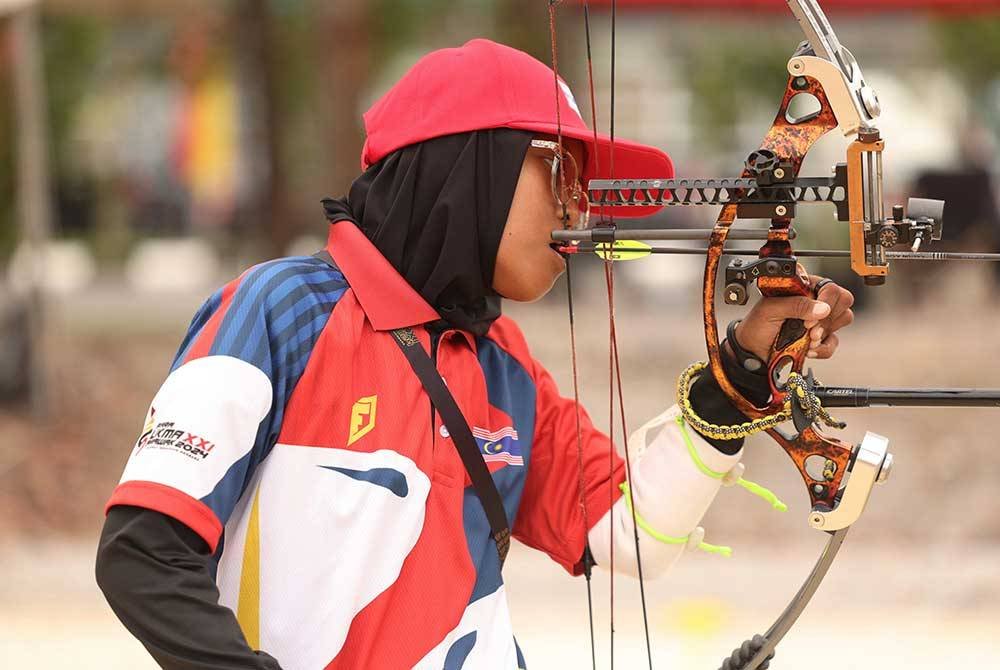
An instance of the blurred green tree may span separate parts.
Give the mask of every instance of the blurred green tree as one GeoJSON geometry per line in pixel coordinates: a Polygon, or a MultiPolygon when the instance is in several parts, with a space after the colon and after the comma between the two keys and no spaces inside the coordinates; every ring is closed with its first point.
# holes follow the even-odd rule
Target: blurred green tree
{"type": "Polygon", "coordinates": [[[74,117],[80,101],[94,82],[96,66],[110,27],[107,21],[91,14],[44,14],[41,29],[47,95],[49,110],[49,125],[52,154],[53,185],[73,163],[68,153],[72,149],[68,141],[74,117]]]}
{"type": "Polygon", "coordinates": [[[739,121],[747,119],[747,112],[761,107],[775,108],[780,100],[787,80],[786,64],[795,46],[794,38],[790,41],[788,31],[771,29],[758,25],[748,29],[719,28],[713,31],[713,40],[688,41],[688,47],[682,51],[683,59],[682,77],[692,94],[691,117],[699,140],[710,151],[725,151],[738,144],[736,134],[739,121]],[[753,34],[753,44],[749,45],[748,32],[753,34]]]}
{"type": "MultiPolygon", "coordinates": [[[[15,175],[14,135],[13,122],[13,108],[12,101],[8,99],[0,106],[0,200],[3,204],[0,208],[0,262],[5,262],[12,252],[17,238],[14,201],[15,175]]],[[[11,66],[11,52],[9,22],[5,19],[0,19],[0,90],[9,91],[13,89],[11,66]]]]}
{"type": "Polygon", "coordinates": [[[1000,99],[1000,16],[972,16],[937,20],[932,23],[932,34],[939,47],[943,61],[962,84],[972,102],[969,108],[971,116],[979,120],[992,132],[994,140],[1000,139],[1000,109],[997,104],[1000,99]]]}
{"type": "MultiPolygon", "coordinates": [[[[68,179],[71,162],[68,155],[68,139],[77,103],[92,79],[92,71],[102,44],[104,29],[96,18],[83,16],[44,15],[42,23],[42,56],[48,104],[48,122],[50,137],[50,165],[53,187],[68,179]]],[[[10,206],[0,208],[0,257],[8,258],[18,241],[14,201],[16,130],[12,101],[8,100],[0,108],[0,193],[10,206]]],[[[2,50],[4,54],[0,68],[0,78],[6,91],[13,90],[10,67],[9,33],[5,26],[2,50]]]]}
{"type": "Polygon", "coordinates": [[[968,16],[967,17],[943,19],[934,21],[932,32],[935,41],[939,46],[944,61],[968,89],[969,93],[975,100],[982,101],[982,96],[988,92],[991,84],[1000,76],[1000,16],[968,16]]]}

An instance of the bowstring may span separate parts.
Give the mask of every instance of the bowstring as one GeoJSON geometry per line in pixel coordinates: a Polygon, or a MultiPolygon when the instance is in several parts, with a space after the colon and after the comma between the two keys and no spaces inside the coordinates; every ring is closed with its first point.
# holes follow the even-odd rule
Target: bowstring
{"type": "MultiPolygon", "coordinates": [[[[633,479],[620,362],[615,314],[614,267],[614,255],[609,253],[604,255],[605,278],[607,290],[609,318],[609,429],[611,440],[609,459],[609,480],[614,482],[614,397],[617,390],[626,476],[630,489],[628,495],[633,496],[631,511],[634,543],[648,667],[652,670],[652,655],[638,527],[636,497],[636,483],[633,479]]],[[[609,164],[609,179],[615,179],[615,165],[616,51],[616,35],[617,1],[611,0],[611,30],[609,135],[610,141],[609,164]]],[[[595,147],[597,122],[592,70],[589,66],[590,74],[591,104],[594,115],[595,147]]],[[[585,21],[587,29],[588,66],[590,61],[589,3],[585,2],[585,21]]],[[[614,215],[608,212],[606,225],[602,211],[601,224],[614,228],[614,215]]],[[[612,628],[611,667],[614,667],[613,628],[613,598],[612,594],[612,628]]],[[[609,493],[614,504],[614,486],[609,493]]],[[[611,542],[612,552],[614,544],[612,534],[611,542]]],[[[613,575],[613,559],[610,567],[613,575]]]]}
{"type": "MultiPolygon", "coordinates": [[[[608,294],[609,330],[609,509],[614,503],[615,455],[614,451],[615,389],[618,395],[627,480],[634,496],[635,489],[631,474],[631,464],[615,318],[613,254],[606,254],[604,260],[606,286],[608,294]]],[[[577,438],[578,492],[584,525],[585,552],[584,557],[584,572],[586,577],[592,658],[592,667],[596,670],[596,656],[591,579],[592,560],[587,536],[589,525],[583,479],[582,431],[581,427],[578,374],[570,260],[567,255],[566,265],[572,370],[577,438]]],[[[592,158],[596,172],[600,173],[600,159],[596,148],[598,143],[596,93],[594,84],[589,2],[584,0],[583,4],[586,42],[588,80],[595,148],[592,158]]],[[[612,0],[611,19],[611,48],[610,145],[609,160],[610,178],[614,178],[616,64],[616,29],[617,1],[612,0]]],[[[549,0],[549,16],[557,123],[557,143],[562,153],[562,137],[555,8],[562,0],[549,0]]],[[[648,666],[652,670],[652,657],[638,529],[636,506],[632,504],[631,509],[638,575],[648,666]]],[[[611,524],[611,536],[609,540],[610,668],[614,669],[614,524],[611,524]]],[[[599,225],[614,227],[613,214],[602,211],[599,225]]],[[[562,171],[559,178],[564,180],[566,175],[562,171]]],[[[565,188],[565,180],[560,185],[565,188]]]]}
{"type": "MultiPolygon", "coordinates": [[[[593,57],[590,20],[589,2],[584,0],[583,6],[584,16],[589,98],[590,102],[594,140],[593,158],[596,173],[600,174],[600,160],[598,150],[598,122],[593,69],[593,57]]],[[[614,507],[614,488],[613,484],[615,472],[614,433],[614,379],[616,348],[609,345],[609,451],[608,455],[609,473],[609,510],[614,507]]],[[[614,642],[615,632],[614,617],[615,613],[614,598],[615,575],[614,524],[610,523],[609,528],[609,643],[610,668],[614,669],[614,642]]],[[[609,343],[614,341],[614,323],[613,314],[609,320],[610,326],[609,343]]],[[[606,282],[611,292],[613,286],[613,279],[609,283],[607,259],[609,253],[605,259],[606,282]]],[[[609,292],[609,313],[613,313],[613,298],[609,292]]],[[[610,160],[613,166],[613,134],[612,136],[610,160]]],[[[567,283],[569,287],[569,257],[567,257],[567,283]]],[[[602,209],[600,225],[604,222],[604,213],[602,209]]],[[[613,225],[613,218],[608,225],[613,225]]],[[[574,368],[574,383],[576,373],[574,368]]]]}
{"type": "Polygon", "coordinates": [[[592,669],[596,670],[596,651],[594,621],[592,589],[591,580],[593,561],[587,536],[589,531],[589,521],[586,506],[583,479],[582,437],[580,410],[574,314],[572,295],[572,282],[571,265],[567,257],[566,271],[569,317],[573,386],[576,426],[578,477],[578,493],[582,514],[584,530],[584,547],[583,566],[586,583],[590,637],[592,657],[592,669]]]}
{"type": "MultiPolygon", "coordinates": [[[[582,561],[587,593],[588,615],[593,670],[596,670],[596,638],[595,634],[592,585],[591,581],[593,562],[588,535],[590,526],[585,494],[582,437],[581,410],[578,375],[578,367],[570,256],[564,256],[566,263],[568,317],[569,323],[577,450],[578,488],[578,497],[583,525],[584,551],[582,561]]],[[[554,77],[557,129],[557,143],[561,154],[563,152],[562,137],[557,45],[556,22],[556,5],[562,0],[549,0],[549,19],[552,67],[554,77]]],[[[589,32],[588,34],[588,62],[589,60],[589,32]]],[[[564,180],[564,174],[561,170],[560,179],[564,180]]]]}

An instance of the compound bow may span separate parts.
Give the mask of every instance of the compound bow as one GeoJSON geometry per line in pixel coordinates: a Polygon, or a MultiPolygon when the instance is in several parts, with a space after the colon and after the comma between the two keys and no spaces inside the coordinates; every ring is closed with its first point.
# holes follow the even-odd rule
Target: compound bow
{"type": "MultiPolygon", "coordinates": [[[[758,407],[741,395],[724,373],[716,309],[719,273],[728,238],[753,239],[755,234],[730,235],[737,219],[769,219],[766,240],[749,263],[736,257],[725,266],[724,302],[746,305],[749,286],[754,281],[763,296],[811,296],[809,278],[802,275],[791,241],[794,237],[791,226],[799,204],[833,204],[837,218],[850,226],[850,267],[870,286],[883,284],[889,271],[889,258],[939,260],[949,256],[919,251],[922,246],[943,236],[943,201],[911,198],[906,209],[894,205],[888,218],[883,210],[882,157],[884,142],[876,124],[881,111],[879,101],[851,52],[840,43],[816,0],[786,0],[806,37],[787,63],[788,81],[774,121],[739,178],[593,180],[587,185],[591,206],[671,206],[716,205],[722,208],[708,240],[703,288],[703,311],[709,370],[735,406],[751,420],[780,415],[792,430],[774,426],[766,431],[788,453],[806,486],[811,505],[808,523],[830,537],[808,578],[770,629],[739,646],[723,664],[723,670],[750,670],[767,667],[775,647],[797,619],[828,570],[852,524],[859,518],[876,483],[886,481],[893,463],[886,438],[869,431],[857,446],[825,434],[817,425],[817,398],[830,406],[905,405],[1000,405],[1000,391],[965,389],[823,389],[803,370],[810,337],[801,320],[786,320],[773,345],[767,365],[771,396],[767,406],[758,407]],[[798,177],[803,158],[820,138],[835,128],[850,140],[844,161],[827,177],[798,177]],[[814,106],[807,114],[796,114],[802,96],[814,106]],[[788,381],[793,378],[802,382],[798,393],[788,381]],[[910,251],[889,251],[904,244],[910,251]]],[[[690,239],[690,232],[619,230],[612,220],[603,219],[587,231],[555,231],[553,238],[567,255],[595,248],[605,260],[611,315],[612,425],[615,384],[621,404],[621,385],[613,320],[613,260],[629,256],[615,244],[648,239],[690,239]]],[[[553,66],[558,78],[554,15],[555,0],[550,0],[553,66]]],[[[589,68],[590,40],[589,10],[584,2],[589,68]]],[[[998,255],[978,254],[976,260],[1000,260],[998,255]]],[[[627,440],[624,449],[627,473],[631,468],[627,440]]],[[[595,112],[593,79],[590,75],[591,109],[595,112]]],[[[574,384],[576,388],[576,357],[573,353],[574,384]]],[[[612,55],[614,51],[614,21],[612,17],[612,55]]],[[[572,328],[572,293],[570,289],[570,319],[572,328]]]]}

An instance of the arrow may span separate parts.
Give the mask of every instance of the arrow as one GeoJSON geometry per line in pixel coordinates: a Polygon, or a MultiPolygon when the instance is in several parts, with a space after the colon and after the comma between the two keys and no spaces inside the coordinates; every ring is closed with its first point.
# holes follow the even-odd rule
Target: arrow
{"type": "MultiPolygon", "coordinates": [[[[655,254],[704,255],[707,250],[703,248],[685,247],[654,247],[635,240],[621,240],[614,242],[611,260],[636,260],[655,254]]],[[[886,251],[886,258],[892,260],[919,261],[959,261],[1000,262],[1000,253],[944,252],[924,252],[886,251]]],[[[594,244],[564,245],[557,247],[558,252],[565,254],[594,253],[603,259],[607,252],[607,243],[594,244]]],[[[851,258],[849,250],[813,250],[793,250],[794,257],[851,258]]],[[[758,249],[727,249],[722,254],[728,256],[759,256],[758,249]]]]}

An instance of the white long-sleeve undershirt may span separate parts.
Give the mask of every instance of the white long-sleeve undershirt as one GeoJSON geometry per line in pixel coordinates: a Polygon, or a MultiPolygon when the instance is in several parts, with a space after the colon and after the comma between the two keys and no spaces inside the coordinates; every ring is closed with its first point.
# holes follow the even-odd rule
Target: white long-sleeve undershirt
{"type": "MultiPolygon", "coordinates": [[[[653,529],[662,534],[673,537],[687,537],[694,531],[722,485],[722,480],[702,473],[690,454],[682,430],[686,433],[703,464],[714,472],[727,473],[739,463],[742,450],[731,456],[720,452],[693,430],[678,424],[679,408],[675,405],[636,431],[629,443],[629,449],[632,459],[629,486],[637,514],[653,529]]],[[[623,496],[591,529],[588,536],[592,553],[598,565],[607,567],[610,563],[611,543],[614,543],[614,571],[636,576],[637,572],[636,551],[632,515],[623,496]]],[[[654,577],[667,571],[686,548],[686,544],[669,544],[656,540],[640,527],[638,534],[644,577],[654,577]]]]}

